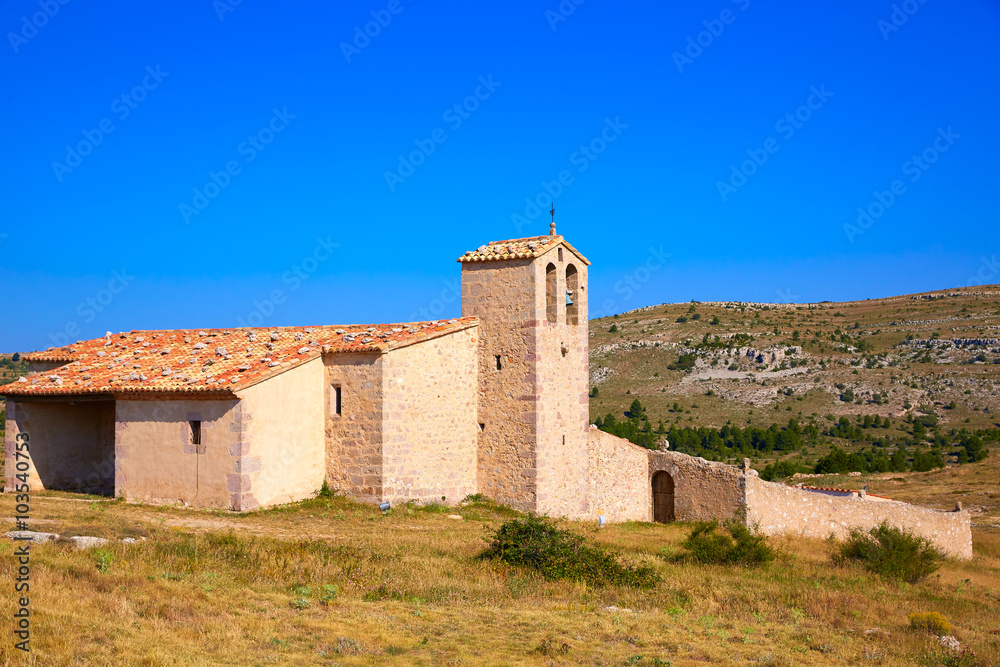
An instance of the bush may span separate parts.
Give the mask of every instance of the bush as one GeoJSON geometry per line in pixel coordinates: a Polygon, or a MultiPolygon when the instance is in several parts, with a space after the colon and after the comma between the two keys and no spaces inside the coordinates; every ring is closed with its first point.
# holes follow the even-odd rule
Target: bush
{"type": "Polygon", "coordinates": [[[836,560],[843,562],[849,560],[860,562],[869,570],[887,578],[899,579],[910,583],[914,583],[936,571],[943,556],[926,538],[922,538],[902,529],[883,523],[867,531],[857,528],[852,528],[846,541],[841,545],[836,560]]]}
{"type": "Polygon", "coordinates": [[[697,353],[687,353],[679,356],[677,362],[668,364],[668,369],[673,370],[688,371],[694,368],[697,358],[697,353]]]}
{"type": "Polygon", "coordinates": [[[790,477],[800,471],[797,465],[789,461],[776,461],[767,465],[760,472],[761,479],[768,481],[773,481],[777,479],[790,477]]]}
{"type": "Polygon", "coordinates": [[[945,617],[936,612],[930,612],[928,613],[911,613],[908,617],[912,628],[918,630],[926,630],[936,635],[941,636],[950,634],[951,630],[951,625],[945,617]]]}
{"type": "Polygon", "coordinates": [[[718,521],[699,522],[695,524],[690,534],[681,544],[688,552],[679,558],[705,564],[756,566],[771,562],[777,555],[776,550],[768,544],[765,536],[749,528],[737,519],[729,519],[720,525],[718,521]]]}
{"type": "Polygon", "coordinates": [[[583,581],[593,586],[600,586],[608,584],[650,588],[660,582],[660,576],[649,566],[634,567],[620,564],[615,557],[600,546],[587,545],[584,537],[556,527],[550,519],[538,517],[528,517],[505,522],[495,532],[488,547],[479,557],[486,559],[500,560],[514,566],[533,569],[549,580],[567,580],[583,581]]]}

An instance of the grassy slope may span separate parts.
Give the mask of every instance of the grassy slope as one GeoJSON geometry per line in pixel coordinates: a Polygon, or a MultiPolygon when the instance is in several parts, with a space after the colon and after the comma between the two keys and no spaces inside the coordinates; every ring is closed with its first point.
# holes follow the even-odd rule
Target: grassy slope
{"type": "MultiPolygon", "coordinates": [[[[669,564],[658,555],[677,549],[687,530],[684,525],[624,524],[596,532],[588,525],[565,523],[622,552],[630,561],[654,563],[666,581],[651,592],[547,582],[527,573],[476,560],[489,526],[497,526],[509,513],[478,503],[451,510],[399,508],[388,515],[341,498],[317,500],[245,516],[84,500],[58,494],[33,500],[32,523],[40,530],[119,537],[143,535],[149,538],[138,545],[110,547],[111,567],[101,573],[94,552],[80,552],[58,542],[33,548],[32,600],[34,664],[183,665],[219,664],[360,665],[634,665],[754,662],[766,664],[910,664],[922,654],[936,652],[934,638],[907,629],[909,612],[938,611],[950,619],[956,635],[988,662],[1000,660],[1000,533],[977,530],[974,562],[947,562],[938,575],[911,587],[882,581],[857,568],[832,566],[825,542],[793,538],[779,540],[786,557],[763,571],[669,564]],[[569,652],[546,657],[536,650],[547,639],[570,644],[569,652]],[[341,594],[326,607],[318,602],[322,585],[337,585],[341,594]],[[304,597],[310,604],[300,611],[290,604],[304,597]],[[303,548],[303,539],[324,547],[303,548]],[[456,510],[463,521],[446,518],[456,510]]],[[[0,542],[0,577],[9,582],[15,569],[10,542],[0,542]]],[[[28,664],[7,639],[0,644],[0,664],[28,664]]],[[[14,595],[0,596],[0,613],[10,619],[14,595]]],[[[13,514],[12,497],[0,496],[1,516],[13,514]]]]}

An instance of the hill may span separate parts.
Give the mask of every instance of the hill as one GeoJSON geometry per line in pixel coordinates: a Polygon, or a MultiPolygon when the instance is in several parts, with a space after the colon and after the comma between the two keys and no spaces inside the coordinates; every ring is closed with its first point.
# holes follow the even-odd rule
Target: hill
{"type": "Polygon", "coordinates": [[[736,460],[749,455],[761,470],[774,461],[785,461],[784,467],[768,475],[776,478],[813,470],[826,456],[829,472],[925,470],[982,459],[1000,436],[1000,286],[986,286],[842,303],[782,304],[727,302],[662,304],[590,321],[591,419],[600,426],[650,447],[666,436],[674,448],[718,460],[736,460]],[[902,447],[894,465],[891,456],[902,447]]]}

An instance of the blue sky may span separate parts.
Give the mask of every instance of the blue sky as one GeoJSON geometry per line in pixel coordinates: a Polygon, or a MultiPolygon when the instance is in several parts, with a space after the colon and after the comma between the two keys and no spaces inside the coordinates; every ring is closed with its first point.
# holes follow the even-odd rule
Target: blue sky
{"type": "Polygon", "coordinates": [[[1000,3],[983,0],[827,3],[822,5],[720,0],[684,3],[566,1],[424,2],[417,0],[273,3],[245,0],[86,3],[79,0],[10,0],[0,9],[4,158],[0,163],[0,282],[6,296],[0,351],[24,351],[130,329],[375,322],[457,315],[458,255],[487,241],[547,233],[547,203],[554,198],[559,232],[591,259],[591,310],[609,313],[665,301],[716,300],[810,301],[867,298],[986,282],[1000,283],[997,184],[1000,143],[1000,3]]]}

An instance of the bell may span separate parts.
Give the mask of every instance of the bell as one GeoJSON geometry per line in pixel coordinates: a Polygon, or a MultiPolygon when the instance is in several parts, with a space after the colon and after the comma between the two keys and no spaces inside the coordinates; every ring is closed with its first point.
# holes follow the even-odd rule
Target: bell
{"type": "Polygon", "coordinates": [[[567,290],[566,295],[566,306],[573,305],[573,302],[571,298],[572,291],[571,290],[567,290]]]}

